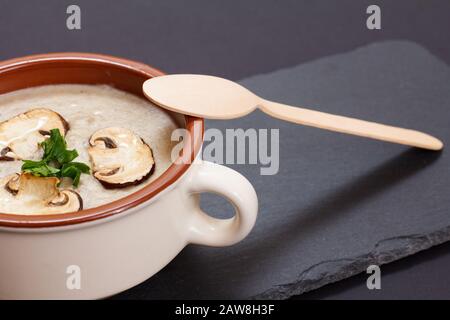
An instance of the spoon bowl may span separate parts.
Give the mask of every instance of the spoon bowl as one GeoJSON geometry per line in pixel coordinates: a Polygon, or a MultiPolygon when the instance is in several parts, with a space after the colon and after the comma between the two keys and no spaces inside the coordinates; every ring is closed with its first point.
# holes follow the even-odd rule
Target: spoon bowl
{"type": "Polygon", "coordinates": [[[175,74],[177,75],[162,76],[153,78],[146,81],[143,86],[144,93],[150,100],[166,109],[184,114],[212,119],[230,119],[242,117],[252,112],[260,102],[260,98],[244,87],[232,81],[214,76],[205,75],[175,74]]]}

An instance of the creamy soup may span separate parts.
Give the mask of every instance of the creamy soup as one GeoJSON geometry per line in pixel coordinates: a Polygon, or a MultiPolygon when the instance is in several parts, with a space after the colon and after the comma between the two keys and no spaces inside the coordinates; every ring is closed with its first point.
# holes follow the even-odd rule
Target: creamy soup
{"type": "MultiPolygon", "coordinates": [[[[0,121],[4,121],[34,108],[48,108],[58,113],[68,121],[70,128],[66,135],[68,148],[77,150],[80,156],[73,161],[83,162],[92,167],[88,153],[89,139],[95,131],[109,127],[122,127],[130,130],[141,137],[152,148],[155,167],[153,174],[141,184],[120,189],[107,189],[91,174],[83,174],[76,190],[82,198],[84,208],[90,208],[105,204],[123,197],[143,187],[158,177],[171,165],[170,154],[174,144],[171,140],[171,132],[178,127],[174,119],[167,113],[146,100],[108,86],[86,85],[73,85],[51,85],[19,90],[11,93],[0,95],[0,121]]],[[[0,178],[21,171],[22,161],[0,161],[0,178]]],[[[67,188],[71,185],[64,180],[63,187],[67,188]]]]}

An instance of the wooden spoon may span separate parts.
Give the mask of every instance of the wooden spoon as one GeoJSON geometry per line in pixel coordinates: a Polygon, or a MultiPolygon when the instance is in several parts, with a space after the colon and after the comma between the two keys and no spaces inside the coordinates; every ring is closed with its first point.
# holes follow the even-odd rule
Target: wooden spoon
{"type": "Polygon", "coordinates": [[[218,77],[203,75],[179,74],[156,77],[148,80],[143,85],[143,92],[150,100],[164,108],[179,113],[211,119],[230,119],[245,116],[257,108],[273,117],[303,125],[360,136],[432,150],[439,150],[443,148],[443,143],[438,139],[428,134],[413,130],[390,126],[377,123],[342,116],[334,115],[308,109],[290,106],[275,102],[269,101],[259,97],[237,83],[218,77]]]}

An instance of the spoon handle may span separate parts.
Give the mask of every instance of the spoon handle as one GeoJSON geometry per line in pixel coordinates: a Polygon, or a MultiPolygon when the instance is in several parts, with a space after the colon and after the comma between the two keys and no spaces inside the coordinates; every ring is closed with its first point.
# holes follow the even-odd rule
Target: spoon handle
{"type": "Polygon", "coordinates": [[[406,129],[347,117],[330,114],[303,108],[294,107],[266,100],[262,100],[261,104],[258,107],[264,112],[276,118],[295,123],[343,133],[391,142],[431,150],[441,150],[444,144],[438,139],[425,133],[414,130],[406,129]]]}

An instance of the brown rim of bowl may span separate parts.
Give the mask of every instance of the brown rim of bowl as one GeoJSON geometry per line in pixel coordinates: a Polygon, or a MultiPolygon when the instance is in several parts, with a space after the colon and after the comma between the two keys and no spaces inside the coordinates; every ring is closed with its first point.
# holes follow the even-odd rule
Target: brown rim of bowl
{"type": "MultiPolygon", "coordinates": [[[[174,163],[160,176],[149,184],[129,195],[104,205],[71,213],[48,215],[21,215],[0,213],[0,227],[25,228],[41,228],[67,226],[101,219],[119,214],[142,203],[151,199],[177,180],[187,171],[199,150],[203,141],[204,119],[185,115],[186,128],[190,134],[182,151],[178,163],[174,163]]],[[[129,78],[137,83],[153,77],[163,75],[164,73],[145,64],[121,58],[100,54],[70,52],[66,53],[56,53],[33,55],[0,62],[0,78],[8,74],[32,71],[39,74],[36,80],[24,78],[22,83],[13,83],[9,86],[0,87],[0,94],[38,85],[71,83],[90,84],[112,84],[105,81],[98,82],[88,74],[83,76],[81,72],[74,72],[74,79],[57,81],[54,77],[65,77],[65,75],[47,75],[39,73],[39,69],[45,68],[50,69],[58,67],[73,70],[80,68],[90,69],[102,77],[109,77],[111,72],[121,74],[128,74],[129,78]],[[77,82],[77,78],[83,78],[82,82],[77,82]]],[[[138,94],[136,86],[120,89],[138,94]]],[[[128,86],[125,80],[122,87],[128,86]]],[[[140,96],[144,97],[141,91],[140,96]]]]}

